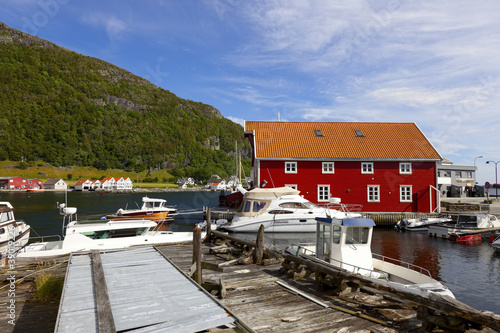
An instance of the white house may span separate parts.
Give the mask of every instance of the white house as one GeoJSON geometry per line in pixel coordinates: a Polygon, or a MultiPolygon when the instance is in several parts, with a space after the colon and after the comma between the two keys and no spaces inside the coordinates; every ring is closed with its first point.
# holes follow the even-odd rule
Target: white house
{"type": "Polygon", "coordinates": [[[91,180],[91,182],[90,189],[94,190],[102,188],[101,187],[101,181],[99,180],[91,180]]]}
{"type": "Polygon", "coordinates": [[[44,183],[44,189],[62,190],[66,190],[68,186],[66,182],[62,179],[50,179],[45,182],[44,183]]]}
{"type": "Polygon", "coordinates": [[[128,177],[124,179],[124,188],[127,190],[131,190],[133,188],[133,184],[130,178],[128,177]]]}
{"type": "Polygon", "coordinates": [[[80,191],[89,190],[91,187],[92,181],[86,179],[84,180],[79,180],[74,186],[75,191],[80,191]]]}

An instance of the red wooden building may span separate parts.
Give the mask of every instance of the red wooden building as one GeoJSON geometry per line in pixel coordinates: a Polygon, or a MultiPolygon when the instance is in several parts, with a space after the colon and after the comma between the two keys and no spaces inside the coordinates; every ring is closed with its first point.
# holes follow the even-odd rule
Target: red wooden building
{"type": "Polygon", "coordinates": [[[1,177],[0,180],[0,189],[10,190],[15,189],[27,189],[28,187],[28,183],[27,179],[21,177],[15,176],[17,177],[1,177]]]}
{"type": "Polygon", "coordinates": [[[316,122],[271,122],[249,121],[245,123],[245,135],[249,140],[253,149],[252,162],[252,176],[256,187],[273,187],[290,186],[296,188],[307,199],[317,204],[327,203],[331,197],[339,197],[345,204],[362,204],[364,212],[432,212],[438,208],[437,173],[437,164],[442,158],[420,130],[414,123],[316,122]]]}

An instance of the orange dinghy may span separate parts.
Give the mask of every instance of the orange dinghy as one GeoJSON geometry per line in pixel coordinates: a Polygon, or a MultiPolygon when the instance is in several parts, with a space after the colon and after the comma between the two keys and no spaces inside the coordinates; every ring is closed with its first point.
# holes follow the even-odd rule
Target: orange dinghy
{"type": "Polygon", "coordinates": [[[131,219],[138,219],[142,220],[145,219],[154,221],[158,222],[162,222],[166,220],[170,216],[175,215],[177,209],[172,206],[166,206],[166,200],[162,199],[158,199],[146,197],[143,197],[142,200],[143,203],[141,208],[137,209],[124,209],[120,208],[116,213],[111,215],[107,215],[106,218],[110,220],[131,219]]]}

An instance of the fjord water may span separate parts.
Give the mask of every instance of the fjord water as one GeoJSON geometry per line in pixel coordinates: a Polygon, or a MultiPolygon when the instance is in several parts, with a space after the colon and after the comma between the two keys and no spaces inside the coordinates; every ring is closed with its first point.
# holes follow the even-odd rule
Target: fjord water
{"type": "MultiPolygon", "coordinates": [[[[426,233],[399,233],[392,230],[376,228],[373,236],[372,252],[402,260],[428,269],[434,277],[445,283],[459,300],[477,309],[491,311],[500,315],[500,253],[496,253],[486,240],[481,244],[461,244],[429,237],[426,233]]],[[[141,205],[143,196],[166,199],[168,204],[178,206],[179,211],[195,210],[201,212],[203,206],[217,206],[219,192],[204,192],[117,193],[79,192],[67,192],[67,206],[78,207],[78,220],[98,219],[107,214],[114,213],[120,208],[133,208],[141,205]]],[[[66,194],[62,192],[29,193],[23,192],[0,192],[0,201],[9,201],[14,206],[16,218],[26,221],[35,231],[31,234],[48,235],[61,234],[62,217],[56,206],[57,202],[62,203],[66,202],[66,194]]],[[[266,246],[274,245],[277,250],[283,250],[287,245],[315,241],[315,234],[277,234],[267,233],[265,237],[266,246]]],[[[175,231],[191,231],[197,223],[202,221],[202,213],[187,215],[178,215],[169,225],[169,229],[175,231]]],[[[255,240],[255,234],[234,234],[235,236],[255,240]]]]}

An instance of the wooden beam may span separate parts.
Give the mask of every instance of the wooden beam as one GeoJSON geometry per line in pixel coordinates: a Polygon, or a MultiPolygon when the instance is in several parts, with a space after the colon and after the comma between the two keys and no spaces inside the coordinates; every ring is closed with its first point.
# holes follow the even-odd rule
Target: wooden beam
{"type": "Polygon", "coordinates": [[[112,333],[116,332],[115,324],[110,304],[109,296],[101,259],[100,254],[98,250],[92,250],[91,255],[93,278],[93,285],[95,293],[95,297],[97,312],[98,332],[103,333],[112,333]]]}
{"type": "Polygon", "coordinates": [[[318,275],[330,275],[351,280],[359,280],[365,285],[376,289],[385,291],[402,297],[410,301],[447,314],[447,315],[459,317],[471,322],[477,323],[500,331],[500,316],[493,313],[486,312],[477,310],[449,296],[442,296],[431,293],[428,298],[422,296],[388,286],[376,283],[358,274],[354,274],[334,267],[325,263],[303,257],[284,254],[285,260],[292,261],[304,265],[320,274],[316,274],[318,280],[318,275]]]}

